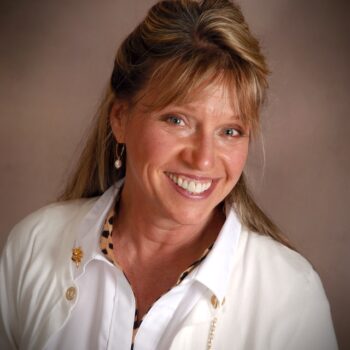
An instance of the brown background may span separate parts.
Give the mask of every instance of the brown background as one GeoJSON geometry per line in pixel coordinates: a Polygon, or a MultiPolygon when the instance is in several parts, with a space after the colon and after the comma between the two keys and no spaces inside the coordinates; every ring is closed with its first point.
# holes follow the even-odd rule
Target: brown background
{"type": "MultiPolygon", "coordinates": [[[[289,236],[299,249],[313,264],[322,277],[332,307],[337,334],[342,350],[350,347],[348,322],[350,285],[348,272],[350,243],[348,234],[349,220],[348,200],[350,189],[348,178],[350,164],[348,154],[350,144],[349,103],[350,22],[348,18],[350,8],[346,1],[303,0],[241,0],[240,2],[253,31],[258,34],[272,71],[269,101],[263,113],[266,159],[263,163],[263,154],[257,146],[248,166],[249,177],[259,202],[289,236]]],[[[81,147],[82,139],[97,106],[111,71],[115,50],[121,40],[144,15],[152,1],[139,0],[73,1],[44,0],[16,1],[1,1],[0,17],[0,105],[1,127],[0,133],[1,179],[0,219],[1,247],[11,227],[24,216],[39,207],[54,200],[81,147]]]]}

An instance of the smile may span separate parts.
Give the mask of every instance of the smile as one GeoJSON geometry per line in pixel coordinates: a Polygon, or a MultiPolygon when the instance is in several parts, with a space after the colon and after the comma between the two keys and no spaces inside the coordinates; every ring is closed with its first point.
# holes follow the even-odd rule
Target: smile
{"type": "Polygon", "coordinates": [[[196,194],[200,194],[204,192],[209,189],[212,183],[212,180],[200,181],[188,178],[170,173],[167,173],[167,175],[176,185],[185,190],[191,193],[196,194]]]}

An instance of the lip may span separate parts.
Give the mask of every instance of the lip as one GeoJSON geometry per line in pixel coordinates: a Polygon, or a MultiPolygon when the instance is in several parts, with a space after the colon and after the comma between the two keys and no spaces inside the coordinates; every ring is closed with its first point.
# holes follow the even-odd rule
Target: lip
{"type": "Polygon", "coordinates": [[[214,190],[219,180],[218,178],[205,177],[201,176],[192,175],[183,173],[173,172],[166,172],[165,174],[172,187],[179,193],[183,196],[189,199],[200,200],[205,199],[210,196],[210,195],[214,190]],[[212,181],[211,185],[208,189],[203,192],[198,194],[194,193],[191,193],[177,185],[169,178],[169,174],[173,174],[177,176],[181,176],[185,178],[196,180],[201,182],[205,182],[212,181]]]}

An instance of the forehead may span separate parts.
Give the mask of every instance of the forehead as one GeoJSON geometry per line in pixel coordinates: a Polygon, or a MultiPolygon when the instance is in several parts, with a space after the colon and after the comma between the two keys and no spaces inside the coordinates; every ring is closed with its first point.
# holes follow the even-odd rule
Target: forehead
{"type": "Polygon", "coordinates": [[[236,92],[233,86],[225,81],[217,79],[204,81],[193,89],[176,94],[171,94],[171,89],[165,91],[156,85],[148,86],[140,96],[137,102],[138,107],[150,112],[162,110],[172,106],[182,107],[190,110],[198,109],[198,107],[204,107],[208,109],[212,108],[216,110],[221,106],[224,110],[230,110],[230,113],[239,118],[240,114],[239,105],[236,92]],[[163,100],[163,104],[159,102],[163,100]]]}

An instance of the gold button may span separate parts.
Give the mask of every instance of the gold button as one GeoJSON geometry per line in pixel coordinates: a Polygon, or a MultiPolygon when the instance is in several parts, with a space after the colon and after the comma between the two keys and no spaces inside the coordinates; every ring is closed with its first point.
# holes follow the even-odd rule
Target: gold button
{"type": "Polygon", "coordinates": [[[66,291],[66,299],[70,301],[74,299],[76,296],[76,294],[77,292],[75,287],[69,287],[66,291]]]}
{"type": "Polygon", "coordinates": [[[216,309],[218,306],[219,305],[218,300],[215,295],[212,295],[211,299],[211,303],[214,308],[216,309]]]}

